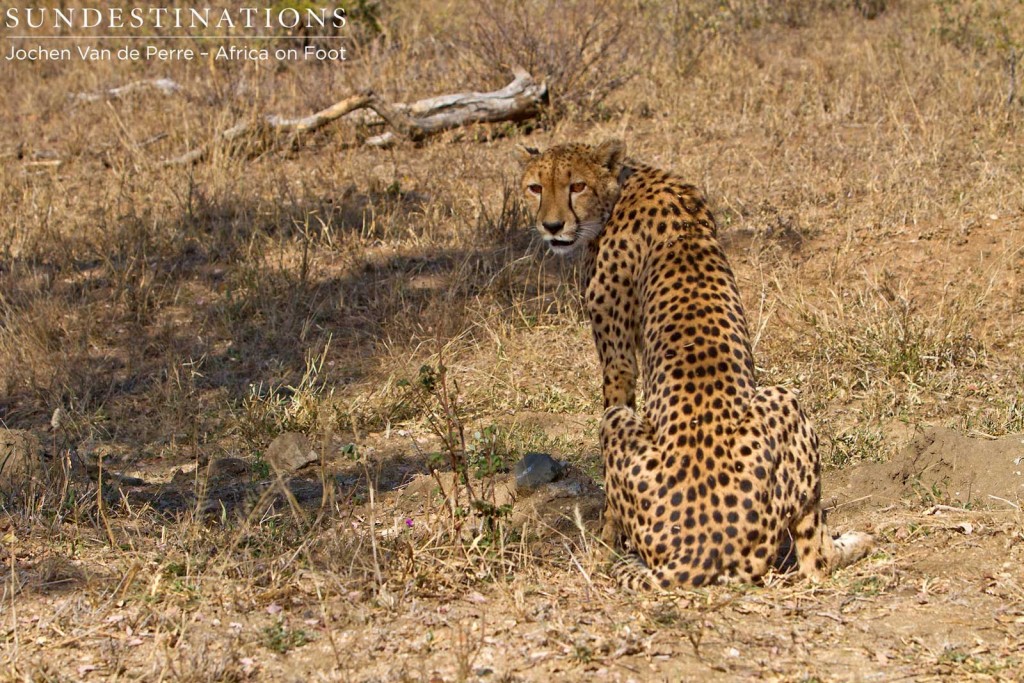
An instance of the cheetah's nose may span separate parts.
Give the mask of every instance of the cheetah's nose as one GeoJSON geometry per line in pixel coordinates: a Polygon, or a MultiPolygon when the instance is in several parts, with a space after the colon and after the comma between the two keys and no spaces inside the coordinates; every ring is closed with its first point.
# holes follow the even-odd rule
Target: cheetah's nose
{"type": "Polygon", "coordinates": [[[553,235],[558,233],[564,226],[564,221],[559,221],[555,222],[542,222],[543,228],[551,234],[553,235]]]}

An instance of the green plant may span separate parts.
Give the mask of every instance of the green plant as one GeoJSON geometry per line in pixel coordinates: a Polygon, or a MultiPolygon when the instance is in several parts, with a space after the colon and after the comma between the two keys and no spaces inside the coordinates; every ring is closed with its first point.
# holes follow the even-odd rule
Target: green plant
{"type": "Polygon", "coordinates": [[[944,477],[941,481],[934,481],[929,485],[921,481],[920,476],[914,476],[910,481],[910,485],[912,490],[919,498],[922,505],[942,504],[949,505],[956,501],[951,501],[948,491],[949,481],[948,477],[944,477]]]}
{"type": "Polygon", "coordinates": [[[265,459],[263,451],[255,451],[251,469],[253,479],[257,481],[264,481],[270,478],[272,471],[270,463],[265,459]]]}
{"type": "Polygon", "coordinates": [[[507,469],[507,455],[504,451],[500,441],[501,431],[496,425],[491,425],[481,430],[475,430],[466,446],[467,466],[473,469],[478,478],[492,477],[496,474],[507,469]]]}
{"type": "Polygon", "coordinates": [[[870,596],[880,595],[886,589],[887,585],[883,578],[876,576],[866,576],[851,583],[848,590],[852,593],[870,596]]]}
{"type": "Polygon", "coordinates": [[[472,510],[482,519],[484,532],[492,537],[500,532],[499,523],[510,514],[511,506],[495,504],[493,480],[495,475],[505,467],[505,453],[501,447],[500,430],[494,425],[475,431],[468,440],[464,421],[458,410],[459,400],[459,384],[449,378],[448,369],[440,358],[436,367],[427,363],[421,367],[415,384],[406,380],[399,383],[409,391],[408,400],[416,404],[424,416],[430,429],[442,442],[442,451],[431,454],[428,460],[442,496],[447,500],[447,506],[457,529],[472,510]],[[454,475],[454,485],[447,488],[438,475],[438,467],[447,463],[454,475]]]}
{"type": "Polygon", "coordinates": [[[571,656],[574,661],[580,664],[587,664],[594,660],[595,652],[584,642],[578,641],[574,643],[571,656]]]}
{"type": "Polygon", "coordinates": [[[310,639],[303,629],[290,629],[285,626],[283,620],[276,623],[266,627],[263,631],[263,643],[265,647],[279,654],[285,654],[289,651],[307,644],[310,639]]]}

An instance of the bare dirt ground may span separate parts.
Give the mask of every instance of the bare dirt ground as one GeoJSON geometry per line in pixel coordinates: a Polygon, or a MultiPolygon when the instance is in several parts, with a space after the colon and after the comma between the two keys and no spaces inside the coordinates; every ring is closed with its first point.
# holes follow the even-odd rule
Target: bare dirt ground
{"type": "Polygon", "coordinates": [[[5,118],[0,144],[0,423],[37,444],[46,470],[0,492],[0,677],[11,680],[698,681],[1021,680],[1024,676],[1024,348],[1024,163],[1021,6],[1015,2],[553,3],[361,3],[342,39],[352,52],[345,64],[0,61],[5,118]],[[708,192],[746,303],[761,382],[793,387],[818,426],[826,468],[825,495],[833,531],[871,530],[877,552],[817,585],[772,575],[765,583],[664,595],[624,593],[607,578],[594,535],[601,507],[598,369],[587,324],[574,297],[573,268],[538,249],[515,193],[514,145],[622,137],[634,157],[676,169],[708,192]],[[377,129],[340,121],[298,144],[252,156],[219,150],[195,167],[161,165],[242,119],[264,114],[303,115],[369,86],[392,101],[505,85],[514,63],[549,81],[553,99],[541,119],[519,126],[480,126],[382,150],[362,145],[377,129]],[[516,493],[508,469],[526,451],[548,452],[570,464],[567,477],[532,494],[516,493]],[[157,76],[175,79],[182,91],[94,101],[71,97],[157,76]],[[304,435],[299,467],[279,465],[281,434],[304,435]],[[468,468],[477,505],[454,493],[452,464],[468,468]]]}
{"type": "MultiPolygon", "coordinates": [[[[304,559],[255,556],[243,567],[226,564],[214,538],[237,546],[252,541],[219,531],[177,562],[159,538],[125,529],[126,544],[110,549],[102,537],[81,540],[82,548],[69,551],[8,531],[7,543],[18,549],[18,600],[9,605],[20,666],[33,677],[342,680],[857,680],[1016,680],[1024,667],[1024,612],[1020,570],[1024,545],[1020,501],[1024,436],[975,441],[946,430],[928,430],[890,461],[828,473],[830,520],[835,530],[860,529],[875,532],[879,547],[871,557],[818,586],[773,575],[764,586],[735,586],[667,595],[637,595],[621,591],[603,575],[593,548],[603,496],[588,474],[577,470],[532,494],[517,494],[508,474],[497,477],[495,500],[514,504],[501,536],[484,541],[474,532],[453,540],[435,477],[417,472],[415,461],[371,472],[342,458],[324,458],[322,470],[337,473],[338,493],[369,490],[355,481],[374,481],[379,500],[345,507],[345,517],[320,518],[295,541],[276,541],[304,559]],[[350,584],[350,575],[381,571],[389,577],[375,588],[350,584]],[[340,540],[346,533],[360,536],[355,547],[340,540]]],[[[368,438],[377,455],[407,453],[406,437],[368,438]]],[[[233,476],[205,496],[231,506],[233,486],[251,479],[233,476]]],[[[187,481],[157,487],[192,501],[187,481]]],[[[264,511],[264,519],[286,524],[289,516],[264,511]]],[[[209,520],[197,522],[193,533],[204,535],[209,520]]],[[[311,514],[321,505],[318,499],[305,501],[311,514]]]]}

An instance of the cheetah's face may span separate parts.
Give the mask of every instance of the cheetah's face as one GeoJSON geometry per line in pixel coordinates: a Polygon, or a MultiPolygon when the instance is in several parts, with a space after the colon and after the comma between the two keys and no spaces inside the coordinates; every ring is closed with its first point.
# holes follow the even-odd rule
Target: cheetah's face
{"type": "Polygon", "coordinates": [[[523,193],[535,211],[537,230],[553,252],[559,255],[567,255],[586,245],[601,232],[619,195],[618,172],[622,162],[623,146],[622,141],[612,140],[597,146],[570,144],[553,147],[542,154],[532,148],[524,148],[525,162],[522,179],[523,193]]]}

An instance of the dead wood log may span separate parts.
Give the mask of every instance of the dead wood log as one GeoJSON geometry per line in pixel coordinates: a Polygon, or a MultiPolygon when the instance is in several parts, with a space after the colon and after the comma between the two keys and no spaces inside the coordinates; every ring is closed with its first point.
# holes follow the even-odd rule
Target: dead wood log
{"type": "Polygon", "coordinates": [[[526,120],[537,115],[547,95],[546,84],[537,84],[528,73],[517,69],[514,81],[500,90],[482,93],[472,92],[438,96],[407,104],[389,104],[372,92],[366,92],[346,98],[325,109],[305,117],[291,118],[270,115],[239,123],[217,135],[212,142],[164,163],[170,165],[191,164],[205,159],[213,147],[221,146],[233,153],[257,154],[283,142],[294,144],[304,135],[311,133],[340,118],[358,110],[368,110],[394,130],[365,140],[367,144],[378,146],[389,144],[398,137],[418,141],[442,131],[475,123],[526,120]]]}
{"type": "Polygon", "coordinates": [[[537,84],[527,72],[516,69],[515,80],[501,90],[485,93],[465,93],[446,95],[420,100],[405,107],[396,107],[397,111],[410,117],[414,126],[425,135],[431,135],[441,131],[474,123],[524,120],[536,116],[547,92],[545,84],[537,84]]]}
{"type": "MultiPolygon", "coordinates": [[[[528,72],[516,69],[514,80],[504,88],[497,91],[482,93],[476,92],[445,95],[424,99],[408,104],[398,104],[394,106],[395,113],[408,117],[413,131],[422,138],[447,130],[475,123],[486,123],[527,120],[537,115],[547,95],[546,85],[536,83],[528,72]]],[[[366,139],[366,144],[383,147],[392,144],[396,139],[396,134],[392,131],[366,139]]]]}
{"type": "Polygon", "coordinates": [[[155,90],[165,95],[176,94],[182,90],[181,86],[173,80],[165,78],[135,81],[122,86],[101,91],[77,93],[71,96],[73,100],[81,102],[93,102],[102,100],[121,99],[135,93],[155,90]]]}

